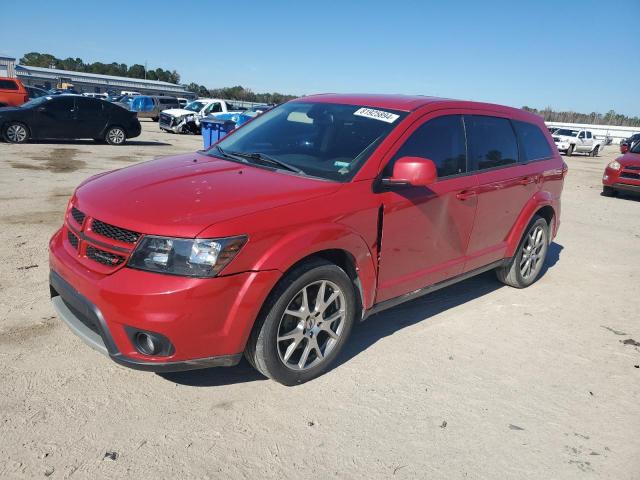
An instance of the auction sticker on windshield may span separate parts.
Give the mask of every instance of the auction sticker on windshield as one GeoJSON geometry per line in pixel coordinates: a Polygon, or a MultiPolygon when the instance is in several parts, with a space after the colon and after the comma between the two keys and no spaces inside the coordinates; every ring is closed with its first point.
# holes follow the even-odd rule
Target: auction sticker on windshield
{"type": "Polygon", "coordinates": [[[384,111],[364,107],[357,110],[354,114],[355,115],[378,120],[383,121],[387,123],[392,123],[396,121],[399,117],[399,115],[384,111]]]}

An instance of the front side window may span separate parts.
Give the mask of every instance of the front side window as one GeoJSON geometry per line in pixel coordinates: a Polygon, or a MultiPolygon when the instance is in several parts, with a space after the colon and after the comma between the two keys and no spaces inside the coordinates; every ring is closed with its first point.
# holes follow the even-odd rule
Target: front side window
{"type": "Polygon", "coordinates": [[[510,121],[505,118],[472,115],[464,117],[466,129],[468,146],[469,170],[484,170],[516,163],[518,156],[518,150],[515,133],[510,121]]]}
{"type": "Polygon", "coordinates": [[[538,126],[534,124],[526,122],[513,120],[513,124],[518,137],[520,150],[520,161],[523,162],[533,161],[552,157],[552,151],[546,138],[538,126]]]}
{"type": "Polygon", "coordinates": [[[560,128],[553,133],[556,135],[566,136],[573,137],[577,137],[577,136],[579,132],[576,130],[568,129],[564,129],[560,128]]]}
{"type": "Polygon", "coordinates": [[[432,160],[437,168],[438,177],[445,177],[466,172],[466,156],[465,135],[461,115],[449,115],[432,119],[421,126],[411,135],[394,156],[385,169],[384,175],[388,176],[392,174],[393,165],[397,159],[406,156],[413,156],[425,158],[432,160]]]}
{"type": "MultiPolygon", "coordinates": [[[[384,109],[368,108],[356,105],[306,102],[290,102],[275,108],[261,115],[217,144],[228,154],[239,153],[246,155],[258,153],[289,165],[300,170],[302,174],[343,182],[350,180],[357,172],[384,138],[399,124],[407,113],[384,109]]],[[[222,153],[214,146],[208,153],[219,157],[222,153]]]]}

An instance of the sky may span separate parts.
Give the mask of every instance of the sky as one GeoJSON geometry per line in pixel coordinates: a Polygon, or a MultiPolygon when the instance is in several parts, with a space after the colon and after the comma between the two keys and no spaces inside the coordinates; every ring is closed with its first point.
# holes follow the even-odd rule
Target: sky
{"type": "Polygon", "coordinates": [[[298,95],[327,92],[396,93],[430,95],[491,102],[505,105],[605,113],[611,109],[627,115],[640,116],[640,63],[634,54],[640,52],[640,0],[547,0],[475,1],[335,0],[298,1],[270,0],[220,1],[112,0],[108,2],[64,1],[52,9],[50,1],[30,0],[27,10],[21,2],[3,2],[0,11],[0,52],[18,57],[30,51],[49,53],[61,58],[80,57],[86,62],[147,63],[149,68],[177,69],[184,83],[196,82],[210,88],[241,85],[257,92],[278,92],[298,95]]]}

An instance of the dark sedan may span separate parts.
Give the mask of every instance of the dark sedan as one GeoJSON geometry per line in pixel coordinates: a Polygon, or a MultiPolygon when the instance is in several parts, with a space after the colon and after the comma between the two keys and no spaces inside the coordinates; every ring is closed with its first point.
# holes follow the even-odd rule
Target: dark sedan
{"type": "Polygon", "coordinates": [[[45,96],[34,99],[18,107],[0,108],[0,132],[5,140],[11,143],[24,143],[31,139],[78,139],[89,138],[99,141],[105,141],[112,145],[121,145],[128,139],[140,135],[141,127],[135,113],[103,100],[73,95],[62,95],[58,96],[45,96]]]}

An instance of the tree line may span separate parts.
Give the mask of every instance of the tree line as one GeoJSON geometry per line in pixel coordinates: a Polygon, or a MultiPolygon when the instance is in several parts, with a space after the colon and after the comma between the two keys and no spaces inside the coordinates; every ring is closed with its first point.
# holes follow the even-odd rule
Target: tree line
{"type": "Polygon", "coordinates": [[[140,79],[156,80],[163,81],[175,84],[179,84],[180,80],[180,75],[174,70],[171,71],[160,68],[152,69],[147,69],[144,65],[136,64],[129,66],[123,63],[104,63],[100,62],[86,63],[80,58],[72,58],[60,59],[48,53],[31,52],[24,55],[20,60],[20,65],[59,69],[79,72],[109,75],[140,79]]]}
{"type": "Polygon", "coordinates": [[[522,106],[523,110],[537,114],[543,117],[545,121],[569,123],[578,123],[600,125],[640,127],[640,117],[636,116],[632,117],[617,113],[613,110],[610,110],[605,114],[594,112],[588,114],[569,111],[555,111],[550,107],[540,110],[526,106],[522,106]]]}
{"type": "Polygon", "coordinates": [[[221,88],[209,89],[202,85],[191,83],[186,88],[201,97],[209,97],[262,103],[277,104],[296,98],[295,95],[282,94],[277,92],[269,93],[254,93],[251,89],[240,86],[227,87],[221,88]]]}

